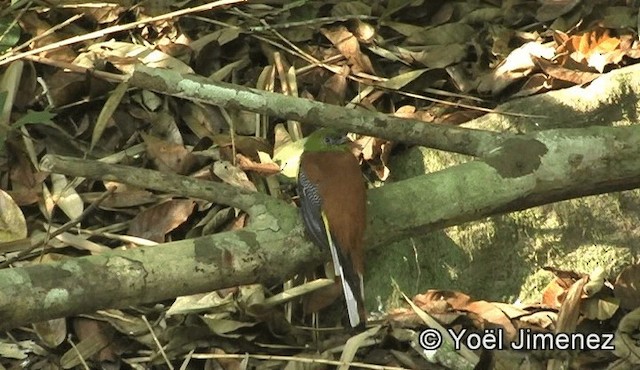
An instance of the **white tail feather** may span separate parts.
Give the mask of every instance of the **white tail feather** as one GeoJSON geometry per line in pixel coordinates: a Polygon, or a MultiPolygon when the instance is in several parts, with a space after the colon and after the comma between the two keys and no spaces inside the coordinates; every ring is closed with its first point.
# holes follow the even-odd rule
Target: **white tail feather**
{"type": "MultiPolygon", "coordinates": [[[[340,277],[345,298],[350,323],[351,327],[355,327],[360,323],[360,319],[358,307],[358,302],[352,289],[345,278],[342,265],[338,256],[338,252],[330,233],[328,221],[324,213],[322,213],[323,222],[325,227],[326,236],[328,241],[336,275],[340,277]]],[[[362,276],[360,276],[361,288],[362,286],[362,276]]]]}

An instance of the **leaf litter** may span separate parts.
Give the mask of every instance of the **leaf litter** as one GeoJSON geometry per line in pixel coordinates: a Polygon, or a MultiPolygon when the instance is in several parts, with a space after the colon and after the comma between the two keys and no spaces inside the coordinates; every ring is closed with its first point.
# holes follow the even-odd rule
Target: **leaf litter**
{"type": "MultiPolygon", "coordinates": [[[[95,158],[131,166],[207,179],[291,200],[301,136],[310,130],[294,120],[282,121],[228,107],[215,107],[127,87],[125,76],[138,64],[206,76],[210,79],[425,121],[456,125],[491,111],[501,101],[590,82],[607,71],[635,63],[639,58],[637,11],[629,2],[594,3],[573,1],[507,2],[424,1],[255,3],[229,0],[224,7],[155,2],[133,6],[90,3],[46,7],[32,3],[17,3],[0,11],[0,64],[3,69],[0,84],[0,201],[1,206],[0,261],[18,267],[158,243],[245,227],[246,214],[239,209],[172,194],[161,195],[124,184],[40,172],[37,162],[45,153],[95,158]]],[[[478,332],[500,328],[510,343],[523,328],[542,333],[585,331],[616,332],[616,351],[575,354],[571,359],[578,367],[604,363],[638,366],[638,264],[631,264],[613,282],[604,279],[600,270],[587,275],[548,268],[557,277],[542,291],[542,300],[534,304],[487,302],[456,291],[428,290],[413,297],[408,305],[373,315],[370,329],[355,336],[341,328],[310,330],[311,319],[300,315],[300,298],[326,285],[324,278],[307,282],[300,276],[286,284],[242,286],[119,310],[111,309],[33,324],[28,330],[13,329],[0,338],[0,368],[93,368],[175,368],[329,368],[469,368],[459,364],[480,361],[475,368],[522,368],[504,353],[485,351],[453,353],[464,358],[456,366],[447,353],[427,353],[416,345],[417,336],[426,326],[478,332]]],[[[382,183],[391,175],[387,163],[396,143],[373,137],[353,135],[369,183],[382,183]]],[[[552,366],[564,356],[532,351],[520,354],[531,364],[552,366]]],[[[332,313],[321,316],[321,326],[340,324],[332,313]]]]}

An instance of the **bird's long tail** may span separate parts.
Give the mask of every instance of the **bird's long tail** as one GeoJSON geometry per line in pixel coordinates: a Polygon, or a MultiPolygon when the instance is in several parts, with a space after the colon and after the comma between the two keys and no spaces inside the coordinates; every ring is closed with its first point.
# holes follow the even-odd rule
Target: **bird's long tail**
{"type": "Polygon", "coordinates": [[[322,214],[326,235],[330,249],[335,273],[340,277],[347,308],[350,325],[354,328],[357,327],[363,328],[366,322],[366,311],[364,305],[364,296],[363,277],[361,273],[357,272],[350,257],[346,255],[339,249],[330,233],[328,222],[325,215],[322,214]]]}

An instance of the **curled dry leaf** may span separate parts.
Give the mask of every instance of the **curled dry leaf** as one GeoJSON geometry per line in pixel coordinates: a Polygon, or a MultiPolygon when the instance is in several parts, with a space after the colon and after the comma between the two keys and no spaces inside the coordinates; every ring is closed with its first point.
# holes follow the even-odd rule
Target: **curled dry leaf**
{"type": "Polygon", "coordinates": [[[317,99],[328,104],[339,105],[343,105],[345,100],[346,93],[348,85],[347,82],[347,77],[349,73],[349,69],[346,65],[341,67],[341,72],[334,74],[325,81],[322,85],[317,99]]]}
{"type": "Polygon", "coordinates": [[[359,147],[364,160],[374,171],[380,180],[385,181],[388,177],[390,173],[390,169],[387,165],[390,155],[392,147],[392,143],[388,140],[367,136],[363,136],[356,140],[355,142],[359,147]]]}
{"type": "Polygon", "coordinates": [[[262,163],[256,162],[245,156],[241,154],[237,154],[236,157],[239,168],[244,171],[253,171],[258,173],[262,175],[274,175],[279,173],[280,169],[278,165],[273,162],[266,163],[262,163]]]}

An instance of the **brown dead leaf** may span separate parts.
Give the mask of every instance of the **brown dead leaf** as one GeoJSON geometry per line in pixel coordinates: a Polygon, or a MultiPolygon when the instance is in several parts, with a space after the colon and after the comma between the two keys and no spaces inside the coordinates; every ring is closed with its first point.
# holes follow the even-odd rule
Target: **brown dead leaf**
{"type": "Polygon", "coordinates": [[[65,105],[79,100],[86,95],[89,85],[90,76],[60,70],[44,79],[50,87],[49,94],[54,105],[59,106],[65,105]]]}
{"type": "Polygon", "coordinates": [[[76,348],[72,348],[63,355],[61,359],[62,368],[69,368],[81,365],[83,360],[92,359],[99,362],[115,363],[118,359],[117,352],[112,342],[115,332],[113,328],[106,323],[91,319],[81,318],[77,318],[73,320],[74,331],[80,341],[76,344],[76,348]],[[82,361],[79,357],[82,356],[82,361]]]}
{"type": "Polygon", "coordinates": [[[239,230],[245,227],[247,222],[247,214],[243,212],[241,213],[235,217],[231,223],[227,225],[225,231],[234,231],[239,230]]]}
{"type": "MultiPolygon", "coordinates": [[[[435,290],[430,290],[423,294],[419,294],[413,297],[413,301],[419,308],[428,313],[440,322],[444,324],[450,324],[459,318],[462,314],[458,308],[467,304],[471,299],[470,297],[460,292],[435,290]]],[[[409,308],[408,312],[410,316],[415,316],[415,312],[409,308]]]]}
{"type": "Polygon", "coordinates": [[[18,206],[34,204],[42,199],[42,183],[47,178],[48,173],[34,171],[29,161],[25,155],[18,150],[15,150],[15,160],[11,165],[9,174],[11,182],[12,189],[9,193],[18,206]]]}
{"type": "Polygon", "coordinates": [[[635,309],[640,307],[640,264],[635,264],[626,267],[619,275],[616,280],[614,286],[614,296],[620,300],[620,307],[627,309],[635,309]]]}
{"type": "Polygon", "coordinates": [[[213,348],[210,352],[216,355],[221,355],[221,358],[212,359],[208,359],[206,368],[219,368],[223,370],[241,370],[247,367],[243,365],[243,360],[232,358],[223,358],[226,353],[225,351],[219,348],[213,348]]]}
{"type": "Polygon", "coordinates": [[[461,292],[440,290],[429,290],[424,294],[417,294],[413,299],[414,303],[419,307],[423,309],[433,302],[442,301],[446,301],[454,310],[459,310],[466,306],[472,301],[471,297],[461,292]]]}
{"type": "Polygon", "coordinates": [[[340,67],[342,72],[331,75],[322,85],[317,100],[330,104],[343,106],[345,99],[347,86],[347,77],[349,74],[349,67],[345,66],[340,67]]]}
{"type": "MultiPolygon", "coordinates": [[[[14,97],[13,106],[15,110],[22,112],[26,111],[33,106],[38,98],[38,90],[39,86],[37,80],[39,76],[33,63],[25,63],[22,69],[22,73],[19,79],[19,85],[14,97]]],[[[8,72],[5,69],[5,74],[8,72]]]]}
{"type": "Polygon", "coordinates": [[[161,243],[165,241],[165,235],[185,222],[192,213],[195,205],[194,200],[180,199],[174,199],[149,208],[141,212],[131,221],[128,232],[129,235],[136,236],[161,243]]]}
{"type": "MultiPolygon", "coordinates": [[[[119,187],[118,190],[102,201],[99,208],[108,209],[126,208],[139,206],[159,201],[161,197],[149,191],[143,190],[127,190],[121,191],[119,187]]],[[[96,192],[92,193],[86,193],[80,194],[85,203],[92,203],[100,197],[102,196],[103,192],[96,192]]]]}
{"type": "Polygon", "coordinates": [[[314,291],[303,298],[303,311],[305,315],[317,312],[330,305],[338,299],[342,294],[342,287],[338,277],[333,284],[328,286],[314,291]]]}
{"type": "MultiPolygon", "coordinates": [[[[388,177],[390,173],[390,169],[387,165],[392,147],[392,143],[388,140],[367,136],[363,136],[354,141],[360,148],[359,152],[363,155],[363,160],[372,168],[380,180],[385,181],[388,177]]],[[[359,156],[357,152],[355,156],[359,156]]]]}
{"type": "Polygon", "coordinates": [[[458,125],[479,117],[487,113],[479,110],[469,109],[458,109],[453,112],[445,114],[443,114],[439,121],[444,124],[453,125],[458,125]]]}
{"type": "Polygon", "coordinates": [[[562,270],[552,267],[546,266],[542,269],[551,272],[557,277],[545,287],[542,293],[542,304],[549,307],[558,308],[564,300],[567,292],[581,276],[573,271],[562,270]]]}
{"type": "Polygon", "coordinates": [[[250,158],[254,161],[259,161],[258,151],[269,153],[271,156],[273,150],[270,144],[262,138],[251,136],[242,136],[238,135],[234,136],[233,141],[229,134],[213,135],[213,142],[220,147],[221,155],[230,161],[233,160],[233,152],[232,148],[234,144],[236,153],[240,153],[250,158]]]}
{"type": "Polygon", "coordinates": [[[104,24],[114,22],[125,12],[130,8],[116,4],[112,3],[102,3],[100,7],[92,6],[83,7],[80,3],[73,7],[73,12],[77,14],[81,14],[88,19],[99,24],[104,24]]]}
{"type": "Polygon", "coordinates": [[[253,191],[257,191],[256,186],[249,179],[244,171],[229,162],[225,161],[216,161],[213,165],[213,173],[226,183],[246,190],[253,191]]]}
{"type": "Polygon", "coordinates": [[[197,157],[194,155],[182,145],[167,142],[154,136],[142,133],[141,135],[145,141],[147,154],[154,163],[159,171],[164,172],[171,172],[179,174],[186,174],[190,172],[193,167],[197,162],[197,157]]]}
{"type": "Polygon", "coordinates": [[[600,76],[600,74],[587,71],[582,71],[578,69],[568,67],[567,63],[562,66],[552,63],[544,59],[536,58],[536,62],[547,75],[559,80],[571,82],[575,84],[580,85],[588,83],[600,76]]]}
{"type": "Polygon", "coordinates": [[[437,116],[426,110],[416,110],[415,106],[406,105],[401,107],[395,112],[394,111],[394,116],[410,119],[420,120],[426,122],[434,122],[437,116]]]}
{"type": "Polygon", "coordinates": [[[359,42],[367,44],[372,44],[376,36],[376,30],[375,26],[370,23],[366,22],[356,19],[354,22],[355,26],[351,28],[354,35],[355,35],[359,42]]]}
{"type": "Polygon", "coordinates": [[[519,90],[519,91],[514,94],[513,93],[513,97],[523,97],[532,95],[546,91],[552,88],[553,78],[548,78],[550,77],[543,73],[535,73],[530,75],[519,90]]]}
{"type": "MultiPolygon", "coordinates": [[[[52,44],[67,38],[67,36],[62,34],[60,31],[54,32],[50,32],[53,26],[54,25],[48,23],[39,16],[39,12],[33,11],[26,11],[19,19],[22,28],[29,31],[32,37],[42,36],[33,43],[32,47],[36,48],[52,44]]],[[[42,53],[41,56],[65,62],[72,62],[76,56],[75,50],[67,45],[42,53]]]]}
{"type": "Polygon", "coordinates": [[[462,310],[476,314],[484,321],[483,326],[478,329],[481,329],[498,327],[503,329],[505,333],[505,339],[509,342],[515,340],[517,337],[516,329],[507,315],[499,308],[490,302],[484,301],[474,301],[466,305],[462,310]]]}
{"type": "Polygon", "coordinates": [[[557,320],[557,312],[554,310],[547,309],[543,310],[534,311],[529,314],[519,317],[517,321],[540,328],[552,330],[554,324],[557,320]]]}
{"type": "Polygon", "coordinates": [[[622,49],[621,46],[625,45],[621,39],[617,37],[611,37],[609,29],[595,28],[597,29],[577,35],[571,36],[564,35],[559,32],[555,34],[556,42],[561,41],[558,47],[558,54],[566,52],[575,62],[588,66],[602,73],[608,65],[620,63],[622,59],[626,54],[627,50],[622,49]]]}
{"type": "Polygon", "coordinates": [[[355,36],[343,26],[338,26],[330,28],[322,28],[321,31],[324,36],[335,46],[342,55],[346,57],[352,67],[354,72],[363,72],[371,74],[375,74],[374,70],[369,57],[361,52],[359,42],[355,36]]]}
{"type": "Polygon", "coordinates": [[[280,167],[276,164],[272,162],[268,163],[262,163],[256,162],[245,156],[241,154],[237,154],[236,157],[238,166],[241,170],[246,171],[253,171],[265,176],[278,174],[280,171],[280,167]]]}
{"type": "Polygon", "coordinates": [[[211,137],[221,132],[222,128],[226,126],[226,122],[222,116],[218,107],[211,106],[187,101],[180,105],[180,118],[198,138],[211,137]]]}

